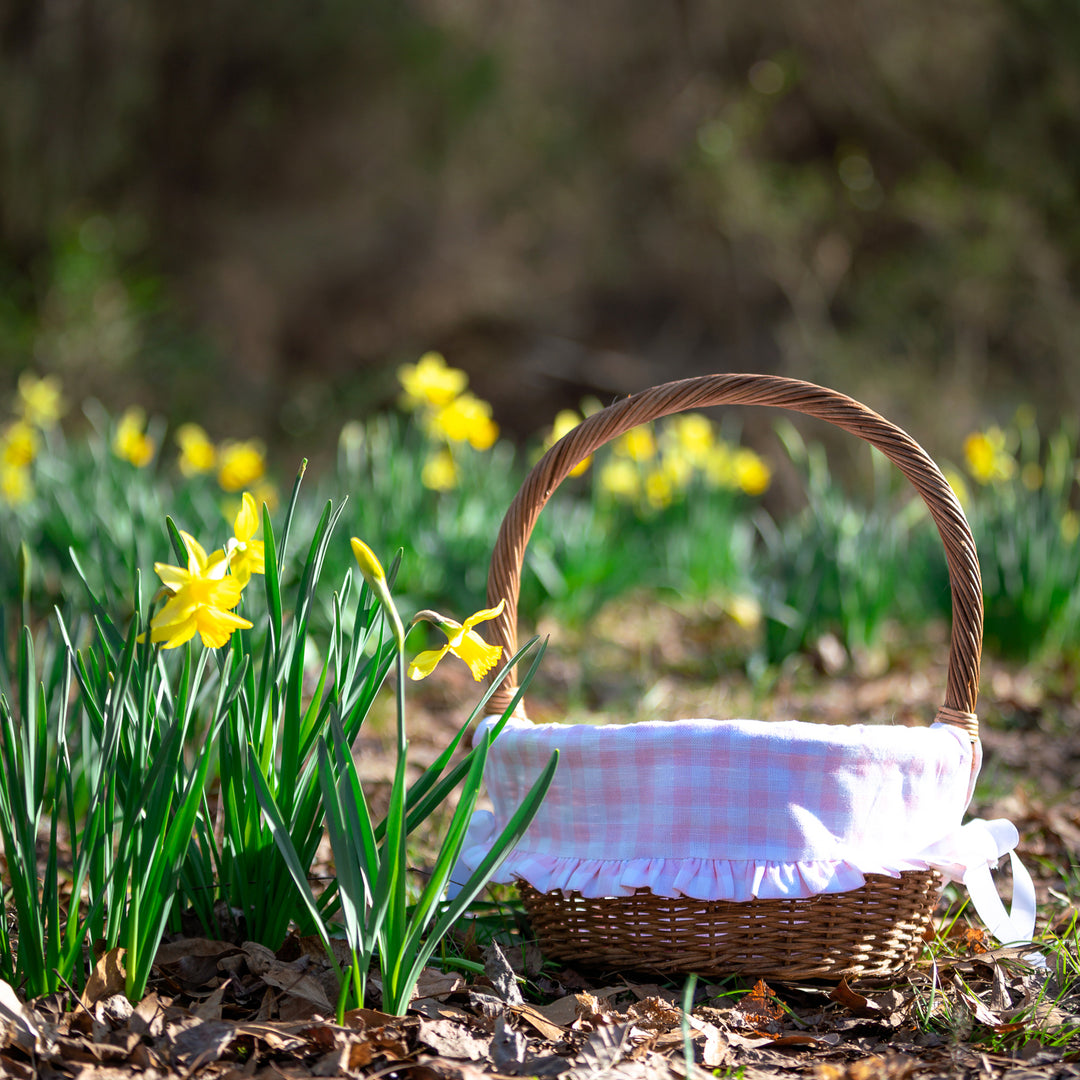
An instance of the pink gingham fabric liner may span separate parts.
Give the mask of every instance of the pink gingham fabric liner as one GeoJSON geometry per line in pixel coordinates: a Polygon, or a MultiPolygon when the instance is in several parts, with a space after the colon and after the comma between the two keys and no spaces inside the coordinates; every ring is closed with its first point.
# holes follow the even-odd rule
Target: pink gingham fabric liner
{"type": "MultiPolygon", "coordinates": [[[[587,897],[625,896],[642,887],[660,896],[739,901],[842,892],[862,886],[868,873],[892,875],[939,865],[951,876],[961,875],[969,862],[987,863],[985,830],[960,827],[978,768],[978,745],[954,727],[838,726],[789,721],[695,719],[627,725],[560,725],[511,720],[492,744],[485,778],[493,810],[475,813],[458,873],[467,874],[483,857],[557,746],[561,757],[554,781],[530,828],[502,865],[495,880],[524,879],[539,891],[576,891],[587,897]]],[[[1015,829],[1005,821],[998,830],[997,856],[1016,843],[1015,829]]]]}

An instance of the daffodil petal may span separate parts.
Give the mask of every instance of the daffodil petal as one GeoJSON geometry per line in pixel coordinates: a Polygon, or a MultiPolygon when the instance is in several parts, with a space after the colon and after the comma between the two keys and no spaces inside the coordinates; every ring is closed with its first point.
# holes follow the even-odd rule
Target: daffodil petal
{"type": "Polygon", "coordinates": [[[449,645],[438,650],[426,651],[417,655],[409,666],[407,673],[410,679],[417,681],[421,680],[430,675],[449,650],[449,645]]]}
{"type": "Polygon", "coordinates": [[[189,572],[180,567],[162,563],[154,563],[154,569],[165,587],[174,592],[190,582],[191,576],[189,572]]]}
{"type": "Polygon", "coordinates": [[[466,630],[470,630],[480,622],[493,620],[502,614],[506,603],[505,599],[502,599],[496,607],[482,610],[477,612],[465,620],[464,627],[466,630]]]}
{"type": "Polygon", "coordinates": [[[190,574],[202,574],[207,564],[207,555],[205,550],[192,535],[184,531],[180,531],[181,538],[188,552],[189,560],[188,570],[190,574]]]}
{"type": "Polygon", "coordinates": [[[245,491],[242,496],[241,508],[237,514],[234,524],[234,532],[236,539],[242,543],[246,543],[254,536],[259,524],[257,510],[254,498],[251,494],[245,491]]]}
{"type": "Polygon", "coordinates": [[[196,620],[192,618],[174,626],[161,626],[153,628],[151,632],[151,641],[155,643],[165,641],[163,647],[167,649],[176,647],[191,639],[197,631],[196,620]]]}
{"type": "Polygon", "coordinates": [[[226,643],[234,630],[244,628],[251,628],[253,624],[249,621],[231,613],[213,609],[202,609],[196,614],[195,621],[204,645],[216,648],[226,643]]]}

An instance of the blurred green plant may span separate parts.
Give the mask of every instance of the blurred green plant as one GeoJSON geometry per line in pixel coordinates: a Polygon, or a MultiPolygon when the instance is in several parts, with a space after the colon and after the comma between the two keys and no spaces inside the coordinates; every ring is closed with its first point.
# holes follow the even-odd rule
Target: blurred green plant
{"type": "Polygon", "coordinates": [[[1075,422],[1067,422],[1045,439],[1038,430],[1033,409],[1022,405],[1006,429],[995,426],[969,434],[963,445],[966,469],[974,485],[963,500],[976,541],[982,571],[985,609],[984,624],[988,649],[1002,656],[1023,660],[1077,655],[1080,645],[1080,545],[1078,429],[1075,422]]]}
{"type": "MultiPolygon", "coordinates": [[[[945,569],[919,503],[873,454],[867,497],[851,496],[829,468],[821,445],[804,443],[789,423],[777,427],[808,494],[806,509],[767,512],[755,502],[771,484],[772,470],[760,457],[702,415],[690,413],[628,433],[581,465],[539,520],[528,550],[520,603],[526,619],[548,614],[580,627],[610,601],[636,590],[662,588],[683,599],[716,603],[762,643],[753,663],[776,664],[833,633],[849,654],[878,650],[890,623],[912,626],[948,614],[945,569]]],[[[22,597],[17,567],[20,543],[35,552],[30,604],[38,610],[82,589],[66,553],[74,550],[98,599],[118,612],[128,609],[136,573],[149,574],[167,511],[199,535],[223,535],[242,488],[273,510],[277,498],[262,449],[255,440],[215,439],[190,421],[169,434],[164,421],[129,411],[115,420],[96,402],[82,406],[92,425],[87,437],[65,435],[62,386],[24,373],[9,422],[0,431],[0,589],[6,621],[22,597]]],[[[400,602],[413,608],[435,603],[460,611],[484,593],[489,556],[501,521],[524,477],[524,458],[499,433],[488,406],[469,392],[467,377],[435,353],[399,370],[407,418],[393,412],[344,425],[334,466],[316,481],[319,492],[362,491],[350,510],[355,528],[389,550],[407,549],[416,555],[401,566],[394,586],[400,602]]],[[[1019,658],[1071,653],[1080,644],[1080,604],[1072,587],[1078,568],[1077,439],[1067,426],[1045,440],[1024,412],[1011,426],[972,433],[964,442],[965,498],[983,561],[988,649],[1019,658]]],[[[283,550],[276,570],[282,587],[297,588],[304,579],[306,549],[283,550]]],[[[329,632],[337,620],[333,595],[314,589],[309,616],[312,628],[329,632]]],[[[321,572],[336,582],[348,575],[348,553],[330,545],[321,572]]],[[[538,441],[547,446],[579,422],[582,414],[566,409],[538,441]]],[[[292,509],[298,529],[313,536],[320,515],[303,500],[292,509]]]]}
{"type": "Polygon", "coordinates": [[[805,485],[807,506],[779,523],[763,512],[756,519],[764,543],[757,569],[762,581],[765,627],[763,647],[765,660],[771,665],[816,645],[826,634],[834,634],[849,655],[874,649],[889,622],[916,623],[927,612],[923,587],[929,576],[928,567],[935,555],[944,567],[944,553],[932,551],[929,545],[911,542],[913,532],[927,517],[922,502],[907,491],[897,493],[897,472],[877,450],[869,450],[874,473],[870,503],[852,498],[830,473],[823,445],[806,443],[791,422],[781,419],[775,428],[805,485]]]}

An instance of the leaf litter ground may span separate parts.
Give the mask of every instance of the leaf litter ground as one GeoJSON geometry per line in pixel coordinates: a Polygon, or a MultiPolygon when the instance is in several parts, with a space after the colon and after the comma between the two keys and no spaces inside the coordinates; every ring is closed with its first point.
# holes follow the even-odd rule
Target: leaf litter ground
{"type": "MultiPolygon", "coordinates": [[[[478,919],[458,936],[455,955],[472,966],[469,974],[428,969],[405,1018],[380,1013],[374,976],[369,1009],[348,1013],[344,1026],[333,1023],[336,983],[317,940],[291,936],[277,952],[253,942],[206,940],[194,928],[162,945],[147,996],[137,1004],[126,1001],[120,957],[102,955],[81,999],[69,993],[27,1003],[0,987],[0,1075],[13,1077],[174,1078],[369,1076],[414,1080],[538,1076],[581,1080],[723,1076],[859,1080],[949,1077],[1023,1079],[1080,1077],[1080,794],[1080,714],[1071,682],[1060,672],[1031,673],[987,664],[982,705],[985,763],[973,813],[1011,818],[1021,830],[1021,855],[1036,879],[1046,969],[1029,964],[1030,949],[999,949],[957,911],[959,896],[947,889],[938,915],[939,935],[915,969],[892,983],[773,983],[738,978],[697,984],[689,1010],[684,1013],[684,983],[627,971],[587,972],[546,964],[509,894],[492,908],[497,919],[478,919]]],[[[812,662],[793,665],[763,686],[710,669],[715,643],[684,622],[676,629],[655,621],[618,641],[610,663],[595,649],[587,670],[573,641],[552,652],[529,703],[534,719],[603,720],[685,715],[796,717],[827,722],[927,722],[944,682],[938,641],[904,651],[905,660],[841,657],[825,642],[812,662]]],[[[413,753],[419,762],[442,747],[476,688],[448,671],[412,703],[413,753]]],[[[378,789],[393,764],[375,726],[357,747],[366,778],[378,789]]],[[[413,861],[422,873],[423,851],[413,861]]]]}

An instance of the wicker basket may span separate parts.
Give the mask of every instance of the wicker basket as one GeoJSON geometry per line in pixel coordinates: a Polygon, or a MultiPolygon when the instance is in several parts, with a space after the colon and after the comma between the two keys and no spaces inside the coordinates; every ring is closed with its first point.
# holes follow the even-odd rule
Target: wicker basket
{"type": "MultiPolygon", "coordinates": [[[[920,952],[943,881],[934,869],[904,871],[899,877],[866,874],[865,885],[848,891],[796,898],[735,901],[658,896],[643,888],[628,896],[590,898],[558,889],[543,893],[521,880],[521,896],[545,952],[555,959],[593,968],[646,970],[667,974],[692,971],[711,976],[740,972],[777,979],[893,976],[910,965],[920,952]]],[[[976,742],[979,728],[975,714],[982,636],[982,598],[978,562],[971,532],[949,484],[924,450],[902,430],[851,398],[806,382],[765,375],[713,375],[669,383],[636,394],[592,415],[555,445],[532,470],[506,514],[493,553],[487,592],[492,607],[505,598],[505,611],[493,625],[492,641],[503,646],[503,661],[515,652],[518,596],[524,551],[539,513],[561,481],[590,453],[633,427],[676,412],[725,404],[775,406],[823,419],[873,444],[902,471],[926,502],[944,545],[951,586],[953,616],[945,695],[936,720],[958,727],[976,742]]],[[[491,703],[493,713],[507,709],[516,686],[512,669],[491,703]]]]}
{"type": "MultiPolygon", "coordinates": [[[[866,874],[864,886],[849,891],[775,900],[699,901],[687,896],[658,896],[643,888],[628,896],[585,897],[573,891],[540,892],[519,880],[526,911],[548,956],[584,967],[721,975],[739,971],[772,978],[891,976],[904,970],[919,955],[943,882],[934,869],[916,869],[894,876],[866,874]]],[[[982,643],[982,590],[974,542],[960,506],[940,470],[911,436],[849,397],[807,382],[766,375],[715,375],[672,382],[638,393],[591,416],[549,450],[530,473],[504,519],[491,561],[487,596],[492,607],[505,598],[506,606],[491,635],[507,659],[516,648],[517,600],[526,545],[541,509],[571,470],[594,450],[640,424],[687,409],[727,404],[776,406],[826,420],[874,445],[902,471],[927,504],[945,547],[953,608],[945,697],[936,719],[961,729],[977,742],[978,726],[974,712],[982,643]]],[[[492,701],[492,713],[509,706],[517,682],[511,670],[492,701]]]]}

